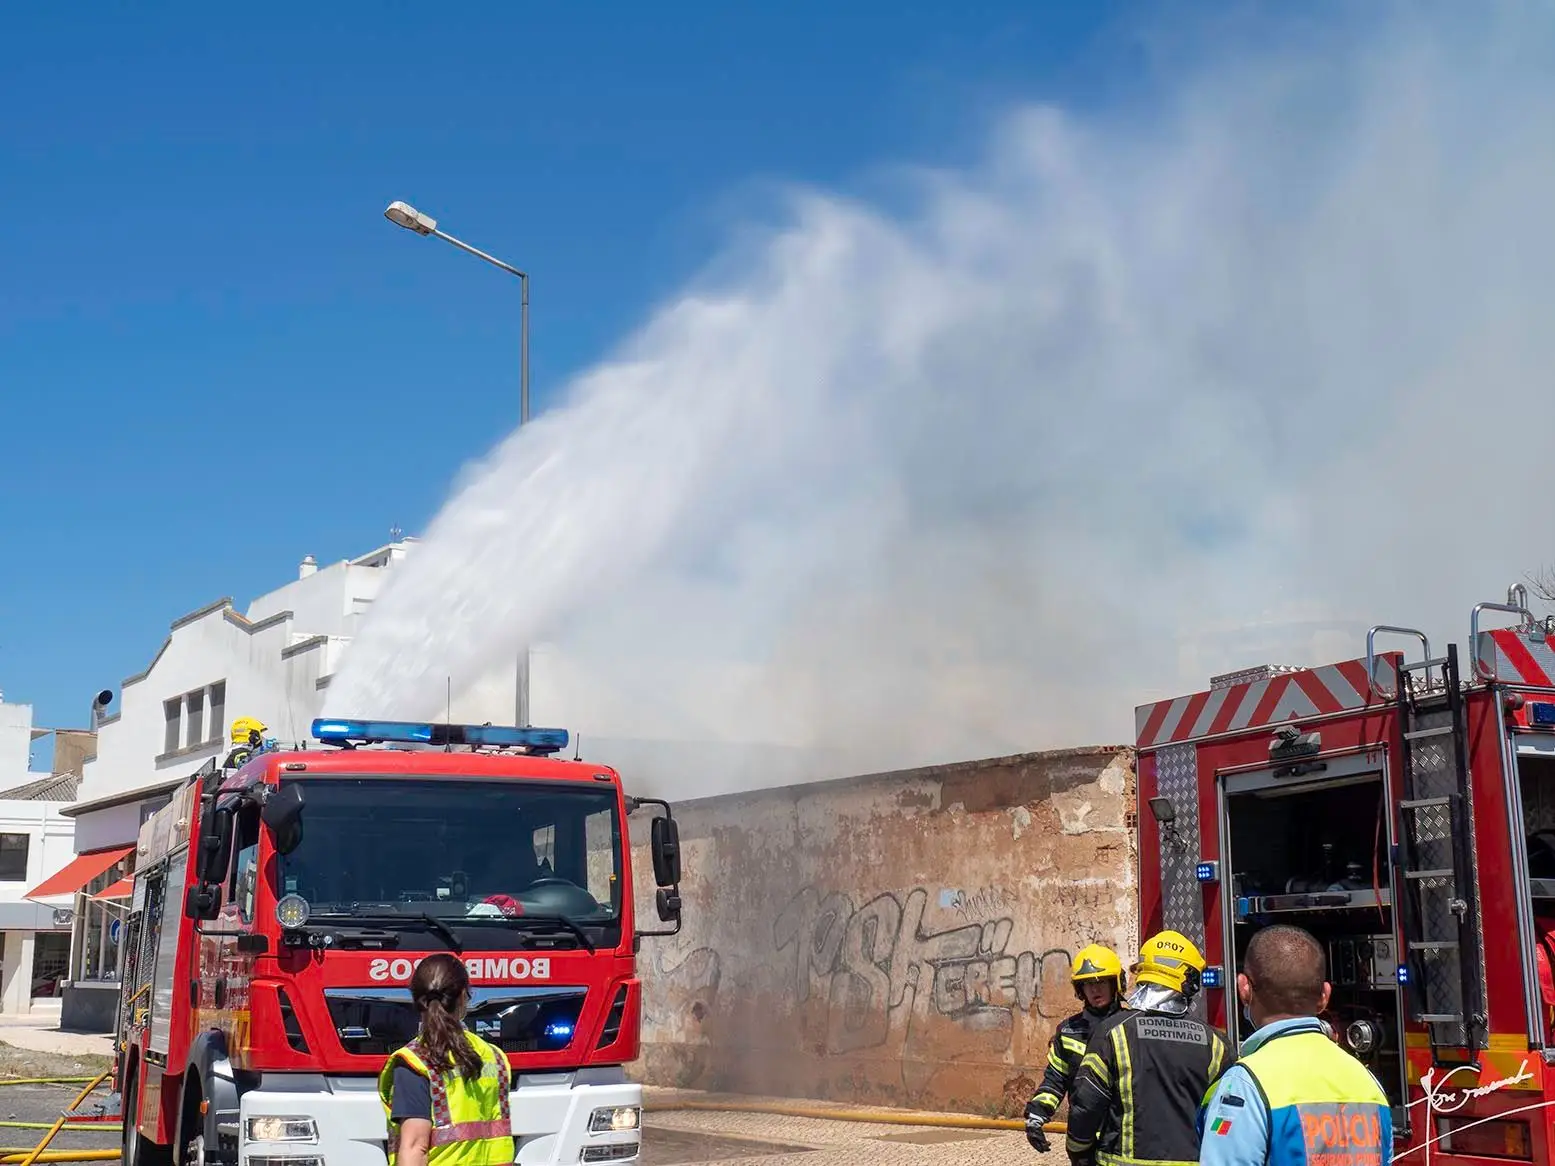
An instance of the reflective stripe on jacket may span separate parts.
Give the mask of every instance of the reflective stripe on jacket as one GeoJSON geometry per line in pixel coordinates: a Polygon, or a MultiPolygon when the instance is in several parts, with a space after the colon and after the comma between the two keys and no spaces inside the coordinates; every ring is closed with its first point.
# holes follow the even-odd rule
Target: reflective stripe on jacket
{"type": "Polygon", "coordinates": [[[1119,1010],[1120,1005],[1115,1003],[1100,1015],[1088,1008],[1064,1020],[1053,1035],[1048,1053],[1046,1068],[1039,1086],[1031,1099],[1032,1104],[1040,1109],[1047,1119],[1051,1119],[1071,1087],[1086,1052],[1092,1031],[1099,1022],[1119,1010]]]}
{"type": "MultiPolygon", "coordinates": [[[[467,1081],[452,1065],[432,1073],[429,1063],[430,1055],[418,1039],[390,1056],[379,1077],[379,1094],[387,1115],[392,1113],[393,1076],[397,1064],[403,1064],[429,1080],[432,1109],[432,1127],[428,1157],[428,1166],[509,1166],[516,1159],[510,1111],[510,1069],[506,1055],[467,1031],[466,1038],[481,1058],[481,1074],[467,1081]]],[[[389,1117],[388,1166],[395,1166],[399,1140],[399,1126],[389,1117]]]]}
{"type": "Polygon", "coordinates": [[[1289,1019],[1263,1028],[1249,1038],[1237,1066],[1227,1072],[1211,1091],[1200,1119],[1202,1134],[1201,1160],[1208,1166],[1384,1166],[1392,1157],[1391,1114],[1385,1092],[1363,1064],[1337,1045],[1322,1030],[1316,1017],[1289,1019]]]}
{"type": "Polygon", "coordinates": [[[1127,1009],[1098,1024],[1070,1094],[1067,1147],[1071,1160],[1094,1160],[1100,1166],[1180,1166],[1198,1161],[1197,1116],[1206,1091],[1229,1057],[1227,1042],[1217,1029],[1196,1019],[1127,1009]]]}

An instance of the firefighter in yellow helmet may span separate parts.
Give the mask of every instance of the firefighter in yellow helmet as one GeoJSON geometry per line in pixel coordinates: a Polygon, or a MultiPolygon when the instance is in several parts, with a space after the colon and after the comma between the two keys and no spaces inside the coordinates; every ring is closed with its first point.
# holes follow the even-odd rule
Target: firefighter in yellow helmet
{"type": "Polygon", "coordinates": [[[1073,1166],[1190,1166],[1198,1161],[1197,1115],[1209,1087],[1233,1056],[1222,1032],[1187,1014],[1201,985],[1206,963],[1196,946],[1179,932],[1163,931],[1145,941],[1133,970],[1135,986],[1127,1001],[1127,1008],[1097,1024],[1071,1091],[1067,1148],[1073,1166]]]}
{"type": "Polygon", "coordinates": [[[230,741],[232,748],[223,765],[227,768],[237,768],[247,762],[253,754],[262,746],[267,727],[264,723],[255,718],[245,716],[237,718],[232,722],[230,729],[230,741]]]}
{"type": "Polygon", "coordinates": [[[1123,1005],[1125,977],[1121,959],[1112,949],[1094,943],[1081,949],[1072,960],[1070,980],[1083,1009],[1060,1023],[1052,1038],[1042,1082],[1025,1108],[1026,1135],[1031,1145],[1040,1152],[1048,1152],[1050,1148],[1043,1126],[1050,1121],[1072,1085],[1096,1024],[1117,1012],[1123,1005]]]}

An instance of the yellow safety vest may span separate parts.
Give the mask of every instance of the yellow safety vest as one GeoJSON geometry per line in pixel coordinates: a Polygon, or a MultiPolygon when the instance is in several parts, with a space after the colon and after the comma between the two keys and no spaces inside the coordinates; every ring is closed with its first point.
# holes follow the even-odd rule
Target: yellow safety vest
{"type": "Polygon", "coordinates": [[[510,1166],[516,1159],[510,1112],[510,1069],[506,1055],[467,1031],[466,1038],[479,1055],[483,1066],[478,1077],[467,1081],[451,1065],[433,1073],[429,1063],[430,1055],[418,1039],[390,1056],[379,1077],[379,1094],[389,1121],[388,1166],[395,1166],[400,1130],[391,1117],[394,1070],[401,1062],[429,1080],[432,1106],[432,1128],[427,1163],[439,1166],[510,1166]]]}
{"type": "Polygon", "coordinates": [[[1391,1116],[1387,1096],[1367,1068],[1320,1031],[1298,1029],[1288,1034],[1279,1034],[1240,1058],[1239,1065],[1253,1077],[1268,1108],[1270,1166],[1385,1166],[1392,1158],[1391,1116]]]}

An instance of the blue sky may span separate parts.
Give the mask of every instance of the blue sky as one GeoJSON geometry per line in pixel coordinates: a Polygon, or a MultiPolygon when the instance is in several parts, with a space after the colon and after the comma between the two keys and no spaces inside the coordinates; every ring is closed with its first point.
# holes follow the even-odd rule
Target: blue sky
{"type": "Polygon", "coordinates": [[[329,562],[381,545],[394,524],[414,534],[436,511],[461,463],[485,450],[517,420],[517,283],[445,245],[394,229],[381,210],[398,197],[436,216],[447,230],[532,271],[534,409],[545,410],[570,375],[589,365],[714,255],[741,223],[762,220],[774,181],[866,187],[873,168],[899,161],[954,163],[975,153],[990,119],[1019,99],[1105,104],[1139,84],[1149,43],[1124,7],[1028,2],[963,6],[923,3],[626,6],[463,5],[348,5],[16,7],[0,40],[0,446],[0,685],[8,699],[34,702],[40,724],[81,724],[91,693],[145,667],[173,618],[226,594],[241,604],[288,579],[305,553],[329,562]]]}

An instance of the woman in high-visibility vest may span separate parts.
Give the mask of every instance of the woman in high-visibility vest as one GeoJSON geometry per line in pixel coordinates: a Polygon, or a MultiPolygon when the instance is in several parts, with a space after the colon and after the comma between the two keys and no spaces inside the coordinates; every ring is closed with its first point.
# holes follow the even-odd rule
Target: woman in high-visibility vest
{"type": "Polygon", "coordinates": [[[378,1082],[389,1125],[388,1166],[511,1166],[515,1158],[510,1111],[510,1068],[505,1054],[466,1030],[462,1022],[469,1005],[469,977],[463,961],[443,952],[422,960],[413,977],[410,991],[421,1022],[416,1039],[389,1057],[378,1082]]]}

